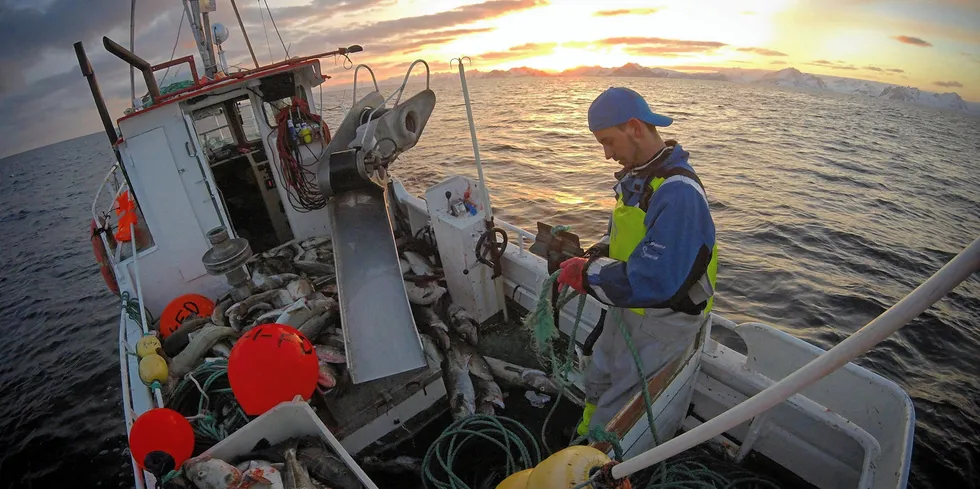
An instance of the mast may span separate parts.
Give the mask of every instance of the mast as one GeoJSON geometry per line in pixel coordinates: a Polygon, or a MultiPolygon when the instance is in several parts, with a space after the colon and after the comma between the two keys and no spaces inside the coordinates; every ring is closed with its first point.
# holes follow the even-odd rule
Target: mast
{"type": "Polygon", "coordinates": [[[251,44],[236,3],[236,0],[230,0],[241,30],[249,52],[254,64],[257,70],[260,66],[255,55],[251,44]]]}
{"type": "Polygon", "coordinates": [[[200,4],[199,0],[183,0],[183,4],[187,18],[196,42],[205,70],[205,75],[209,77],[214,77],[214,57],[210,49],[205,43],[204,34],[200,24],[200,4]]]}
{"type": "MultiPolygon", "coordinates": [[[[131,15],[130,36],[129,51],[135,53],[134,45],[135,15],[136,0],[132,0],[131,5],[131,15]]],[[[130,64],[129,73],[130,77],[131,93],[130,103],[132,107],[135,107],[135,82],[134,67],[130,64]]]]}
{"type": "Polygon", "coordinates": [[[217,65],[215,55],[213,49],[214,44],[212,34],[212,29],[209,18],[209,13],[215,10],[214,0],[205,0],[200,3],[202,9],[203,27],[206,47],[208,52],[208,56],[211,61],[210,65],[205,65],[205,73],[208,78],[214,78],[217,71],[217,65]]]}

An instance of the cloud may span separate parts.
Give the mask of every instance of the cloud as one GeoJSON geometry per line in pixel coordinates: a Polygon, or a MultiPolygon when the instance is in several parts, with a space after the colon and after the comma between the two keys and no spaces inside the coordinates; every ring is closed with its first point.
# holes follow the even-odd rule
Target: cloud
{"type": "Polygon", "coordinates": [[[964,85],[959,82],[955,81],[935,81],[934,84],[941,87],[952,88],[962,88],[964,85]]]}
{"type": "Polygon", "coordinates": [[[783,65],[787,64],[786,61],[778,60],[776,61],[771,61],[770,64],[779,65],[783,65]]]}
{"type": "Polygon", "coordinates": [[[638,56],[665,57],[676,57],[681,54],[704,53],[711,52],[728,45],[727,44],[714,41],[699,41],[668,39],[652,37],[617,37],[600,40],[596,43],[607,46],[625,46],[627,53],[638,56]]]}
{"type": "Polygon", "coordinates": [[[475,57],[482,60],[495,61],[508,61],[529,58],[551,53],[557,45],[557,43],[527,43],[518,46],[514,46],[504,51],[488,52],[479,55],[475,57]]]}
{"type": "Polygon", "coordinates": [[[894,73],[904,73],[906,72],[902,69],[898,69],[893,68],[889,69],[886,69],[886,71],[894,73]]]}
{"type": "Polygon", "coordinates": [[[903,43],[923,47],[932,47],[932,44],[920,38],[916,37],[900,35],[901,36],[894,36],[893,39],[903,43]]]}
{"type": "Polygon", "coordinates": [[[592,16],[603,17],[619,16],[630,15],[650,15],[655,13],[661,9],[658,8],[636,8],[632,9],[626,9],[608,10],[596,11],[592,16]]]}
{"type": "Polygon", "coordinates": [[[854,66],[855,65],[846,64],[842,61],[831,61],[820,59],[805,64],[814,66],[818,66],[838,70],[858,70],[858,67],[854,66]]]}
{"type": "Polygon", "coordinates": [[[884,70],[883,68],[874,66],[866,66],[862,68],[865,70],[880,72],[883,72],[884,70]]]}
{"type": "Polygon", "coordinates": [[[742,52],[749,52],[763,56],[787,56],[787,54],[777,51],[764,48],[754,47],[744,47],[742,48],[738,48],[735,50],[742,52]]]}
{"type": "MultiPolygon", "coordinates": [[[[32,7],[18,8],[0,2],[0,52],[0,95],[32,81],[26,78],[24,73],[37,64],[43,55],[56,52],[69,53],[75,41],[85,41],[87,45],[116,26],[124,24],[128,26],[130,2],[125,0],[104,0],[95,9],[90,2],[72,0],[56,0],[41,8],[32,7]]],[[[155,18],[166,9],[162,2],[143,2],[137,9],[137,22],[155,18]]]]}

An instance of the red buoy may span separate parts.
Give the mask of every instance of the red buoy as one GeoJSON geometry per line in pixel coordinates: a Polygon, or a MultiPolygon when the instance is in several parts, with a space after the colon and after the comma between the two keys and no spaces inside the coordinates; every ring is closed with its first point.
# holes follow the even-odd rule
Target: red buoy
{"type": "Polygon", "coordinates": [[[179,466],[192,455],[194,446],[194,434],[192,426],[179,412],[166,408],[154,408],[144,413],[137,418],[132,427],[129,434],[129,444],[132,455],[139,469],[147,469],[146,464],[147,455],[156,452],[162,452],[170,456],[173,460],[175,468],[179,466]]]}
{"type": "Polygon", "coordinates": [[[319,373],[319,364],[312,343],[295,328],[284,324],[272,323],[257,326],[239,338],[232,349],[228,362],[228,377],[231,388],[240,406],[249,415],[260,415],[282,402],[292,400],[297,394],[307,400],[311,397],[316,386],[319,373]]]}

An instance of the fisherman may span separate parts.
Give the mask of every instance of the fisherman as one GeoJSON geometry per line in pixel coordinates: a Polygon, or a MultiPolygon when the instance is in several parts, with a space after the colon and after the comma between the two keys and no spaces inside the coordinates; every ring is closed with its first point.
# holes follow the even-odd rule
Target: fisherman
{"type": "MultiPolygon", "coordinates": [[[[610,222],[609,233],[590,249],[589,258],[577,257],[562,262],[558,282],[620,310],[622,320],[639,355],[646,378],[653,377],[693,344],[712,306],[717,264],[715,229],[703,186],[688,161],[689,154],[674,140],[664,141],[656,128],[671,125],[672,118],[653,112],[640,94],[628,88],[610,87],[594,100],[588,111],[589,128],[603,148],[606,159],[614,159],[624,167],[615,174],[618,181],[615,187],[617,200],[610,222]]],[[[578,432],[584,435],[593,425],[602,429],[640,388],[637,365],[618,324],[609,321],[596,343],[591,361],[585,375],[586,407],[578,432]]]]}

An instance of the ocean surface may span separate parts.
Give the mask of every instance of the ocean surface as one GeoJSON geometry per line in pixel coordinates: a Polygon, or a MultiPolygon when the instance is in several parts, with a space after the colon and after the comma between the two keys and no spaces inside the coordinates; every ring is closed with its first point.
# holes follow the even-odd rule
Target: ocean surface
{"type": "MultiPolygon", "coordinates": [[[[497,217],[533,231],[536,221],[569,225],[589,244],[603,234],[612,204],[615,163],[607,160],[587,129],[586,112],[591,99],[610,84],[627,85],[644,94],[656,109],[676,118],[662,133],[681,142],[707,189],[720,247],[719,290],[714,310],[737,321],[755,320],[771,324],[826,349],[836,344],[905,295],[980,234],[980,120],[963,115],[870,98],[691,80],[649,79],[522,79],[471,79],[470,86],[483,163],[497,217]]],[[[132,487],[132,476],[123,428],[117,345],[118,300],[107,291],[94,260],[89,239],[90,202],[113,157],[104,135],[100,133],[44,147],[0,160],[0,464],[0,487],[52,487],[64,481],[75,487],[132,487]]],[[[980,278],[976,275],[857,363],[898,382],[914,398],[917,420],[910,488],[980,488],[980,278]]],[[[476,175],[459,83],[447,79],[433,84],[438,104],[418,146],[401,156],[391,169],[416,194],[452,174],[476,175]]],[[[324,91],[322,98],[327,120],[335,127],[351,102],[349,91],[324,91]]]]}

